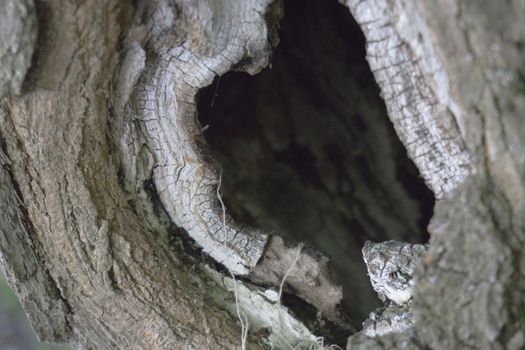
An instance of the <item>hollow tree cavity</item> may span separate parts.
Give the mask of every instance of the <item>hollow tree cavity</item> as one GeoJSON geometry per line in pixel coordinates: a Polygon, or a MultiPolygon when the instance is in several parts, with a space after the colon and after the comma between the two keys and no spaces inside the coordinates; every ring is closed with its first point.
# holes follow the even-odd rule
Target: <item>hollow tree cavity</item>
{"type": "Polygon", "coordinates": [[[229,212],[239,221],[280,235],[290,242],[303,242],[324,252],[331,258],[331,267],[343,287],[346,309],[357,326],[377,303],[366,274],[360,249],[366,240],[381,241],[392,239],[416,243],[425,241],[428,237],[426,227],[432,213],[433,195],[427,188],[394,131],[365,56],[365,41],[360,28],[343,6],[334,1],[284,1],[284,16],[280,24],[279,41],[270,66],[253,77],[245,73],[231,72],[219,77],[198,95],[198,112],[204,136],[222,168],[223,180],[222,185],[223,197],[229,212]]]}
{"type": "MultiPolygon", "coordinates": [[[[0,4],[0,263],[41,340],[70,343],[81,349],[235,349],[245,342],[249,348],[292,348],[299,345],[319,347],[335,340],[348,349],[521,349],[525,347],[525,262],[525,150],[523,61],[525,10],[523,1],[511,0],[495,4],[458,1],[386,0],[296,1],[248,0],[158,0],[6,1],[0,4]],[[343,275],[344,267],[357,271],[358,247],[365,239],[423,241],[434,198],[429,245],[409,269],[409,309],[411,324],[385,334],[373,327],[353,335],[351,324],[339,308],[343,291],[327,270],[330,264],[345,287],[347,310],[357,316],[369,310],[363,275],[343,275]]],[[[396,275],[370,267],[383,289],[396,275]]],[[[386,262],[395,252],[369,260],[386,262]]],[[[413,247],[399,241],[385,246],[413,247]]]]}

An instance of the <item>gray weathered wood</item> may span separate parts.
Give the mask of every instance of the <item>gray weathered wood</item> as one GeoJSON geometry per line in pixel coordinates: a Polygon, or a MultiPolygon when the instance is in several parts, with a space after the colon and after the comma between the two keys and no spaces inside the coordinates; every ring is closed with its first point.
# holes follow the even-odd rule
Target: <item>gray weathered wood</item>
{"type": "Polygon", "coordinates": [[[3,0],[0,4],[0,97],[10,94],[16,94],[20,93],[28,69],[29,69],[37,35],[37,24],[34,5],[32,0],[3,0]]]}
{"type": "Polygon", "coordinates": [[[524,143],[525,130],[521,116],[525,110],[522,69],[524,32],[523,28],[524,4],[519,0],[491,6],[458,1],[425,2],[416,0],[391,3],[380,1],[348,2],[350,8],[362,26],[368,41],[369,60],[383,91],[394,124],[402,140],[427,181],[442,200],[438,201],[429,229],[431,234],[430,249],[423,266],[417,271],[414,300],[415,326],[406,333],[371,339],[359,334],[349,339],[348,349],[430,348],[435,349],[519,349],[525,346],[524,300],[518,297],[525,291],[523,264],[524,228],[524,143]],[[423,119],[452,130],[450,138],[441,136],[436,144],[425,137],[412,144],[407,137],[408,133],[421,131],[421,124],[433,135],[431,125],[417,121],[423,119]],[[445,172],[430,170],[437,161],[446,163],[445,172]],[[418,157],[419,145],[432,148],[418,157]],[[434,108],[417,109],[420,103],[434,108]],[[380,68],[379,60],[387,62],[380,68]],[[436,109],[447,112],[435,114],[436,109]],[[413,104],[407,97],[416,98],[413,104]],[[410,124],[400,126],[399,121],[410,124]],[[403,83],[398,90],[396,83],[403,83]],[[417,119],[403,119],[411,116],[417,119]]]}
{"type": "MultiPolygon", "coordinates": [[[[256,73],[269,63],[281,7],[269,0],[204,1],[85,1],[81,3],[53,0],[36,3],[36,19],[31,2],[3,2],[8,11],[0,14],[18,26],[11,33],[0,24],[3,51],[0,59],[0,129],[0,232],[0,262],[41,340],[72,343],[79,349],[236,349],[241,343],[237,304],[253,326],[247,343],[254,348],[283,344],[319,345],[320,340],[274,298],[285,275],[292,270],[288,288],[320,310],[328,309],[333,322],[344,324],[335,311],[342,293],[325,274],[326,258],[307,252],[295,259],[296,250],[258,230],[241,226],[223,212],[219,197],[220,169],[209,155],[196,117],[195,96],[198,90],[231,69],[256,73]],[[211,260],[203,259],[187,250],[183,228],[211,260]],[[214,265],[213,259],[234,273],[268,287],[233,280],[214,265]],[[271,327],[275,320],[285,320],[281,327],[271,327]]],[[[433,2],[417,1],[345,1],[367,38],[369,62],[385,98],[390,117],[403,144],[439,200],[429,229],[432,235],[429,252],[417,272],[413,300],[414,326],[402,332],[371,338],[359,333],[348,338],[348,349],[432,348],[520,349],[524,347],[525,237],[525,130],[522,119],[525,109],[523,59],[525,5],[520,0],[483,6],[452,0],[433,2]]]]}
{"type": "MultiPolygon", "coordinates": [[[[185,228],[207,254],[237,274],[246,274],[257,262],[261,256],[266,242],[266,233],[237,226],[229,216],[223,219],[218,194],[220,170],[212,166],[203,144],[201,131],[196,117],[195,96],[199,89],[210,84],[215,76],[223,74],[231,68],[233,63],[242,60],[255,59],[245,70],[255,72],[267,64],[270,48],[266,38],[268,34],[263,15],[269,1],[232,1],[222,3],[221,8],[214,9],[211,5],[204,2],[197,7],[183,5],[184,19],[196,27],[193,33],[184,34],[176,32],[182,25],[175,26],[173,21],[179,16],[177,8],[171,6],[169,1],[144,2],[136,13],[134,26],[128,35],[129,48],[123,59],[116,91],[120,97],[117,116],[141,129],[154,159],[152,167],[154,183],[161,200],[171,218],[177,225],[185,228]],[[207,42],[201,37],[186,37],[199,34],[205,35],[207,42]],[[148,57],[140,46],[148,47],[148,57]]],[[[124,146],[121,153],[134,154],[129,146],[140,145],[141,139],[134,140],[134,133],[120,136],[119,144],[124,146]]],[[[129,173],[134,166],[127,161],[123,167],[129,173]]]]}
{"type": "Polygon", "coordinates": [[[422,176],[439,199],[456,188],[471,171],[471,159],[462,137],[462,122],[461,110],[450,93],[448,77],[433,45],[431,34],[414,1],[391,2],[384,0],[363,1],[349,0],[347,4],[356,20],[360,24],[367,39],[367,59],[380,87],[392,122],[409,155],[418,167],[422,176]]]}

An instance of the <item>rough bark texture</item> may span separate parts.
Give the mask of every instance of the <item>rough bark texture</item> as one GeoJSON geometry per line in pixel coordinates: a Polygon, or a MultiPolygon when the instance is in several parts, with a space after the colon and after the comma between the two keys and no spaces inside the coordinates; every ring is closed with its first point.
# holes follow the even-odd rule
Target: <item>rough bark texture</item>
{"type": "MultiPolygon", "coordinates": [[[[241,342],[239,319],[250,324],[249,348],[308,346],[322,342],[305,326],[307,319],[291,312],[279,302],[276,291],[285,276],[293,275],[287,288],[344,329],[338,333],[349,335],[347,320],[336,309],[342,295],[324,270],[325,258],[306,249],[295,259],[297,252],[262,230],[247,227],[224,212],[220,195],[221,172],[209,155],[196,114],[195,98],[198,90],[232,69],[255,73],[268,65],[276,42],[277,23],[282,14],[280,3],[267,0],[207,1],[86,1],[79,3],[56,1],[6,1],[2,3],[0,69],[0,213],[0,262],[41,339],[52,342],[68,342],[85,349],[149,349],[238,348],[241,342]],[[191,243],[202,249],[203,257],[190,248],[191,243]]],[[[368,61],[384,97],[389,116],[405,148],[438,200],[430,227],[430,251],[417,273],[414,300],[415,325],[403,333],[371,338],[359,333],[348,338],[347,349],[429,348],[434,349],[522,349],[525,345],[525,232],[525,149],[522,116],[525,111],[524,32],[525,9],[522,1],[477,4],[451,0],[427,1],[349,0],[345,2],[366,37],[368,61]]],[[[324,336],[327,327],[316,328],[324,336]]]]}
{"type": "MultiPolygon", "coordinates": [[[[458,145],[462,143],[467,147],[444,146],[455,154],[446,164],[463,164],[466,158],[472,159],[471,174],[465,181],[451,182],[453,188],[441,193],[443,199],[437,202],[429,230],[431,234],[429,254],[416,277],[415,302],[416,329],[400,335],[390,335],[381,339],[367,339],[360,336],[350,338],[348,348],[390,348],[404,344],[405,348],[460,349],[519,349],[525,346],[525,328],[523,292],[525,287],[523,278],[524,216],[524,168],[523,143],[525,130],[521,117],[525,109],[523,90],[523,41],[523,2],[512,1],[492,7],[487,3],[402,1],[395,4],[381,1],[349,2],[349,6],[368,39],[368,55],[373,71],[377,60],[377,46],[385,53],[381,57],[397,58],[375,73],[383,92],[393,122],[411,157],[416,155],[418,144],[428,142],[423,133],[414,144],[403,138],[407,129],[396,125],[396,120],[406,118],[406,110],[418,107],[406,98],[391,98],[391,91],[403,76],[412,76],[417,86],[405,83],[406,90],[401,89],[401,96],[407,92],[417,101],[433,96],[427,92],[428,86],[447,88],[433,95],[450,94],[446,101],[455,101],[455,108],[443,115],[426,110],[424,116],[415,116],[416,120],[428,118],[439,123],[450,123],[450,115],[455,116],[454,142],[458,145]],[[438,73],[447,84],[432,83],[435,73],[411,67],[428,63],[429,46],[434,55],[430,60],[438,63],[438,73]],[[414,41],[420,42],[414,50],[414,41]],[[464,156],[467,149],[471,157],[464,156]]],[[[415,160],[427,182],[442,181],[441,171],[425,173],[425,167],[441,156],[426,153],[415,160]],[[435,158],[426,160],[427,155],[435,158]]],[[[463,178],[461,171],[448,178],[463,178]]]]}
{"type": "Polygon", "coordinates": [[[8,94],[19,94],[25,78],[26,73],[30,65],[37,34],[37,24],[35,11],[33,1],[29,0],[6,0],[1,4],[0,13],[0,96],[4,96],[8,94]]]}
{"type": "Polygon", "coordinates": [[[111,161],[108,140],[108,82],[112,75],[121,27],[130,17],[133,5],[114,2],[88,2],[78,5],[58,2],[39,3],[40,22],[45,31],[40,33],[40,51],[44,53],[36,58],[33,89],[22,96],[5,99],[1,122],[1,132],[10,172],[3,166],[2,196],[2,213],[11,213],[12,220],[2,220],[3,237],[11,239],[2,241],[2,262],[12,271],[10,280],[17,290],[39,336],[42,340],[74,342],[81,348],[234,348],[240,342],[235,319],[220,309],[218,305],[208,300],[207,291],[200,286],[207,278],[192,271],[190,264],[182,264],[180,256],[169,250],[166,241],[145,226],[133,212],[118,182],[116,165],[111,161]],[[18,201],[14,189],[18,187],[20,192],[18,201]]]}

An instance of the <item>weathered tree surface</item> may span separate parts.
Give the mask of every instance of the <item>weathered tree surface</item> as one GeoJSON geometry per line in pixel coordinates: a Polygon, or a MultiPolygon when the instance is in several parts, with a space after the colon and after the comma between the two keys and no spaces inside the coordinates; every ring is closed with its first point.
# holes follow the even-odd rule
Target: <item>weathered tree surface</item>
{"type": "Polygon", "coordinates": [[[525,32],[523,26],[524,4],[521,0],[495,4],[454,1],[400,1],[395,3],[379,1],[348,1],[348,5],[367,38],[369,62],[383,93],[391,118],[402,141],[436,195],[442,199],[437,202],[429,230],[431,234],[430,250],[422,267],[416,275],[415,306],[416,327],[405,333],[371,340],[358,336],[349,339],[348,349],[372,348],[493,349],[519,349],[525,347],[524,299],[520,297],[525,289],[524,252],[524,146],[525,127],[522,116],[525,109],[523,70],[525,32]]]}
{"type": "MultiPolygon", "coordinates": [[[[334,340],[349,349],[522,349],[525,345],[525,126],[522,116],[525,112],[525,3],[519,0],[503,2],[347,0],[338,10],[352,15],[365,36],[368,61],[399,139],[437,200],[430,226],[430,249],[416,273],[413,301],[414,326],[402,332],[372,338],[356,332],[340,307],[343,292],[331,276],[325,255],[289,242],[274,233],[230,215],[221,197],[221,183],[228,180],[204,139],[205,127],[198,120],[197,93],[230,70],[257,74],[270,64],[279,39],[279,23],[287,14],[279,0],[39,1],[5,1],[0,4],[0,264],[22,303],[39,338],[47,342],[71,343],[78,349],[220,349],[261,348],[323,347],[334,340]],[[283,306],[282,292],[296,299],[283,306]],[[300,310],[313,309],[313,318],[300,310]]],[[[331,144],[338,152],[354,140],[344,136],[354,123],[364,123],[368,140],[361,143],[381,165],[364,165],[373,173],[360,172],[361,161],[335,169],[349,176],[348,186],[369,182],[353,215],[340,214],[365,227],[366,235],[349,244],[350,265],[356,263],[355,244],[364,238],[405,238],[402,230],[416,231],[420,202],[411,198],[393,175],[397,150],[388,151],[392,135],[380,123],[380,108],[372,108],[368,119],[366,103],[355,107],[362,114],[341,122],[339,141],[331,144]],[[377,202],[383,200],[390,205],[416,209],[385,209],[377,202]],[[371,234],[392,227],[391,234],[371,234]]],[[[338,118],[352,109],[341,87],[356,86],[345,74],[345,64],[327,44],[325,53],[303,60],[313,73],[304,85],[318,86],[325,96],[305,112],[310,121],[327,109],[338,118]],[[321,69],[324,58],[342,72],[327,76],[321,69]]],[[[315,137],[296,126],[294,131],[328,170],[330,159],[317,152],[315,137]]],[[[257,138],[277,152],[282,148],[268,131],[280,121],[273,116],[257,138]]],[[[346,304],[359,304],[366,290],[360,282],[342,284],[357,291],[345,290],[346,304]]],[[[305,111],[296,108],[297,94],[276,103],[288,113],[305,111]]],[[[331,198],[330,179],[311,187],[311,193],[331,198]]],[[[326,32],[315,40],[336,43],[337,32],[326,32]]],[[[280,83],[294,81],[280,68],[280,83]]],[[[295,40],[284,40],[281,44],[293,46],[295,40]]],[[[360,101],[376,101],[364,94],[360,101]]]]}

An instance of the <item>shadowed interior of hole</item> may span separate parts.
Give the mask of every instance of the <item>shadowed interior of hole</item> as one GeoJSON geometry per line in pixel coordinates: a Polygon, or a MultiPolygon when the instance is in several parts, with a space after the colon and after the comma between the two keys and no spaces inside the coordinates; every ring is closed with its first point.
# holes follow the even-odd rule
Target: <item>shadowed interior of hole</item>
{"type": "Polygon", "coordinates": [[[223,169],[222,197],[230,214],[238,221],[274,232],[289,241],[305,243],[327,254],[337,281],[344,286],[343,307],[357,326],[380,303],[369,283],[360,250],[365,240],[381,241],[391,239],[422,243],[428,239],[426,227],[432,214],[434,199],[397,137],[388,117],[376,83],[365,59],[365,42],[362,32],[351,16],[349,10],[335,1],[315,1],[287,0],[285,4],[285,14],[281,23],[280,40],[271,67],[254,76],[238,72],[230,72],[199,92],[197,103],[200,123],[206,128],[204,135],[213,154],[223,169]]]}

